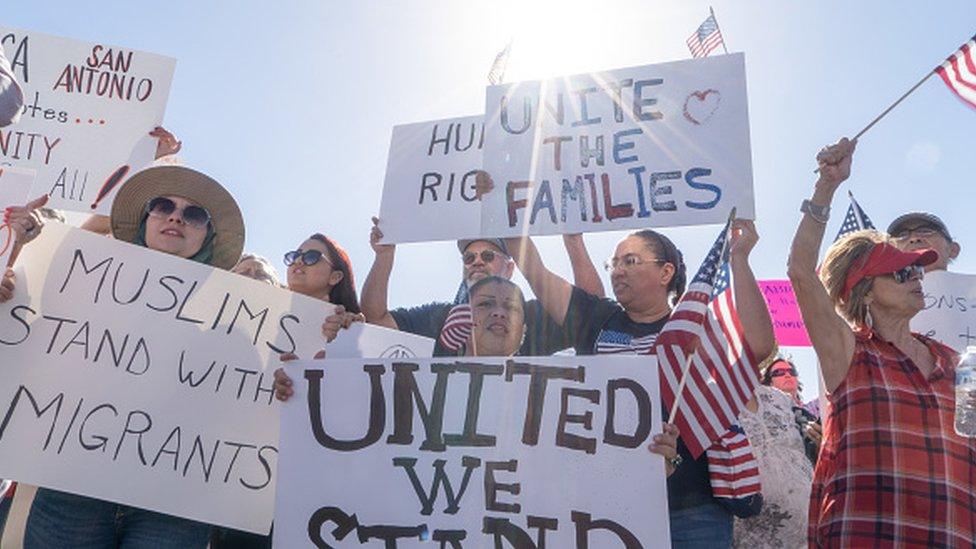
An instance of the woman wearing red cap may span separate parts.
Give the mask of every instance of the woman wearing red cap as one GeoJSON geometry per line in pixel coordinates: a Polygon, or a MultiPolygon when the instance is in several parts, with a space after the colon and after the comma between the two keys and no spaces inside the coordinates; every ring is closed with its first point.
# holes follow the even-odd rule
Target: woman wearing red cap
{"type": "Polygon", "coordinates": [[[922,289],[923,267],[938,259],[934,250],[901,251],[889,243],[887,235],[874,231],[858,231],[838,240],[829,248],[818,276],[816,262],[834,192],[850,173],[854,143],[845,139],[819,153],[820,176],[811,199],[802,204],[803,217],[792,244],[788,270],[800,309],[822,369],[829,405],[825,416],[823,445],[814,475],[809,514],[810,547],[913,546],[936,547],[976,547],[976,495],[972,494],[976,471],[976,441],[958,436],[953,430],[955,352],[947,346],[910,331],[910,319],[925,307],[922,289]]]}

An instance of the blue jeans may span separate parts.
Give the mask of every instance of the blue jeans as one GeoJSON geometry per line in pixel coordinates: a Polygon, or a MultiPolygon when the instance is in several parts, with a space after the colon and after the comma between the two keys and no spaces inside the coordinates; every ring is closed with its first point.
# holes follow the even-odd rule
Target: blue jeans
{"type": "Polygon", "coordinates": [[[24,543],[25,549],[58,548],[96,549],[187,548],[205,548],[209,540],[210,525],[155,512],[54,490],[38,488],[27,522],[24,543]]]}
{"type": "Polygon", "coordinates": [[[711,502],[703,505],[670,512],[670,525],[672,545],[672,549],[719,549],[731,547],[732,542],[733,522],[732,515],[717,503],[711,502]]]}

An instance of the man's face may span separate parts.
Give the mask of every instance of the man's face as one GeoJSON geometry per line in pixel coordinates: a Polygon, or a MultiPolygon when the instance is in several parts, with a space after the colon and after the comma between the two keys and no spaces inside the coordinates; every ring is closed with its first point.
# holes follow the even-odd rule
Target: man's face
{"type": "Polygon", "coordinates": [[[941,270],[946,270],[950,260],[958,256],[960,249],[959,245],[949,240],[937,227],[920,220],[906,223],[893,235],[895,246],[904,251],[913,251],[927,249],[934,249],[939,256],[937,261],[925,267],[926,272],[941,270]]]}
{"type": "Polygon", "coordinates": [[[513,273],[514,262],[495,245],[486,241],[475,241],[469,245],[462,254],[463,270],[463,276],[466,283],[470,286],[475,282],[489,276],[495,276],[510,279],[513,273]]]}

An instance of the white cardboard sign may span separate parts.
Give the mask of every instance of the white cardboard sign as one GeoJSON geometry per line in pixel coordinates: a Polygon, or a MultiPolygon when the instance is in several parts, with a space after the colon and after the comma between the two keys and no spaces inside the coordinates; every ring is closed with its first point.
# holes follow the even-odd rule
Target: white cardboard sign
{"type": "MultiPolygon", "coordinates": [[[[435,344],[433,339],[404,332],[367,324],[360,322],[355,322],[347,329],[341,329],[335,340],[329,343],[326,348],[328,358],[428,358],[432,356],[435,344]]],[[[310,358],[315,355],[305,355],[304,358],[310,358]]]]}
{"type": "Polygon", "coordinates": [[[167,57],[104,44],[81,41],[0,25],[0,43],[24,92],[25,106],[20,121],[15,125],[0,129],[0,163],[37,170],[35,193],[50,193],[49,207],[67,210],[108,215],[116,192],[128,177],[151,163],[155,155],[156,141],[147,133],[162,123],[176,61],[167,57]]]}
{"type": "Polygon", "coordinates": [[[20,255],[14,298],[0,306],[0,418],[0,478],[7,478],[238,529],[267,533],[272,521],[278,439],[278,401],[272,397],[273,372],[280,352],[312,353],[323,345],[321,325],[333,305],[224,271],[52,222],[20,255]]]}
{"type": "MultiPolygon", "coordinates": [[[[28,170],[9,167],[0,167],[0,209],[8,206],[23,205],[28,201],[28,193],[35,179],[35,174],[32,170],[28,170]]],[[[0,226],[0,270],[5,269],[15,241],[15,236],[10,226],[5,223],[0,226]]]]}
{"type": "Polygon", "coordinates": [[[741,53],[535,81],[528,81],[488,87],[486,101],[484,167],[493,177],[495,189],[483,198],[482,235],[502,237],[602,231],[651,227],[725,223],[733,206],[741,218],[755,218],[744,59],[741,53]]]}
{"type": "Polygon", "coordinates": [[[926,274],[923,284],[925,308],[913,318],[911,324],[912,330],[936,339],[960,352],[965,352],[967,345],[976,345],[976,275],[961,274],[939,271],[926,274]]]}
{"type": "Polygon", "coordinates": [[[662,428],[654,357],[585,357],[505,358],[345,360],[306,361],[287,365],[296,394],[282,406],[281,446],[274,540],[277,547],[457,547],[585,547],[576,540],[586,540],[589,547],[670,547],[664,460],[646,451],[648,439],[662,428]]]}
{"type": "Polygon", "coordinates": [[[392,243],[449,240],[479,236],[481,206],[475,195],[475,173],[481,169],[484,128],[482,115],[394,126],[393,130],[380,210],[380,227],[383,232],[383,243],[392,243]]]}

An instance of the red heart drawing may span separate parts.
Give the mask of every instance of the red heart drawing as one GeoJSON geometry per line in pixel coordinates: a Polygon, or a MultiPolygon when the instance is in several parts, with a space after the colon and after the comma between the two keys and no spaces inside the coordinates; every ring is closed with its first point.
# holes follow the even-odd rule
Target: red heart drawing
{"type": "Polygon", "coordinates": [[[701,125],[707,122],[714,114],[717,110],[721,102],[721,94],[718,90],[712,89],[708,89],[703,91],[697,91],[693,92],[686,98],[683,109],[683,116],[690,122],[696,125],[701,125]]]}

